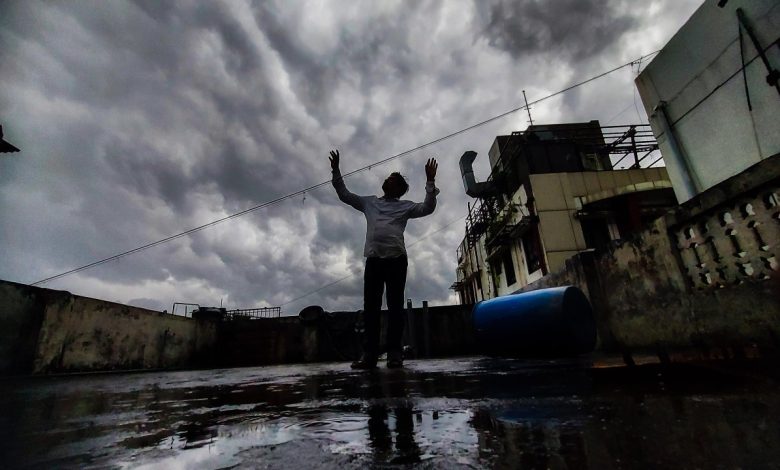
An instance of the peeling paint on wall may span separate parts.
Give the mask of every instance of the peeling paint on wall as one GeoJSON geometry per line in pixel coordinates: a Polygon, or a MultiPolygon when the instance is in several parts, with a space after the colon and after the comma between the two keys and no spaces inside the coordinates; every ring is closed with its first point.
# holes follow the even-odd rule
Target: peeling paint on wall
{"type": "Polygon", "coordinates": [[[68,292],[37,288],[0,280],[0,302],[4,331],[0,347],[8,352],[7,357],[18,357],[24,359],[1,363],[0,374],[53,373],[83,371],[194,367],[205,365],[216,341],[217,329],[216,324],[125,305],[73,295],[68,292]]]}

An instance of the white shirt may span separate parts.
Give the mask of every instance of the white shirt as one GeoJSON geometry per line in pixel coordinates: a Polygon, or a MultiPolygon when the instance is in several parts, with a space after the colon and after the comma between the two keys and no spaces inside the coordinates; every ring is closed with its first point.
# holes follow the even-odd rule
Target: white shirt
{"type": "Polygon", "coordinates": [[[333,170],[333,178],[332,183],[341,201],[364,213],[367,223],[366,238],[364,252],[365,257],[393,258],[405,255],[404,232],[408,219],[423,217],[434,212],[436,205],[436,197],[440,191],[435,186],[434,182],[426,182],[426,195],[423,203],[419,203],[393,198],[370,196],[359,196],[352,193],[346,188],[339,170],[333,170]]]}

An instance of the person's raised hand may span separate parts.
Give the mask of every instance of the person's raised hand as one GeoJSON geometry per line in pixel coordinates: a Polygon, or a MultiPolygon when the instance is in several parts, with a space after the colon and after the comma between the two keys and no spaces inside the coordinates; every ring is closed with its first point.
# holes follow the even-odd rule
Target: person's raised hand
{"type": "Polygon", "coordinates": [[[425,166],[425,170],[426,176],[428,181],[434,181],[437,172],[438,164],[435,158],[429,158],[425,166]]]}
{"type": "Polygon", "coordinates": [[[330,157],[329,157],[331,165],[332,170],[336,170],[339,169],[339,151],[337,150],[334,150],[330,151],[330,157]]]}

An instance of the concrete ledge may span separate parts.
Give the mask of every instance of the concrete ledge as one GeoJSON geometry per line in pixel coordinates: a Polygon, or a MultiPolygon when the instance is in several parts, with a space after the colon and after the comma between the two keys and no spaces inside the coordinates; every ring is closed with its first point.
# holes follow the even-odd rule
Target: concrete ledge
{"type": "Polygon", "coordinates": [[[216,340],[217,328],[214,323],[185,318],[121,304],[74,295],[68,292],[39,288],[0,280],[0,350],[5,353],[0,366],[0,374],[30,374],[139,369],[184,368],[208,365],[216,340]]]}
{"type": "Polygon", "coordinates": [[[708,189],[692,199],[683,203],[676,211],[667,215],[667,222],[669,226],[679,225],[694,217],[714,209],[738,195],[749,193],[780,178],[780,154],[776,154],[766,159],[762,160],[744,171],[708,189]]]}

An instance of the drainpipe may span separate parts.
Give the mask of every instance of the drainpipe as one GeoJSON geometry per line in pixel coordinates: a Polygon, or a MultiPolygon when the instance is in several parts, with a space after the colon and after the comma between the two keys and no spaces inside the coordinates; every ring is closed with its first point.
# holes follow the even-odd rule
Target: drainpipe
{"type": "Polygon", "coordinates": [[[474,198],[481,198],[499,195],[499,191],[494,182],[476,182],[472,166],[475,159],[476,159],[477,153],[473,151],[467,151],[460,157],[459,164],[461,173],[466,194],[474,198]]]}
{"type": "MultiPolygon", "coordinates": [[[[769,86],[773,86],[778,92],[780,95],[780,71],[772,67],[766,54],[766,50],[761,45],[752,27],[748,23],[743,10],[737,7],[736,11],[739,23],[745,29],[767,70],[768,74],[766,77],[766,81],[769,86]]],[[[741,39],[741,29],[740,31],[740,41],[741,39]]],[[[744,63],[743,65],[743,74],[744,72],[744,63]]]]}
{"type": "Polygon", "coordinates": [[[693,180],[691,169],[675,135],[670,124],[666,109],[667,103],[664,101],[660,101],[653,111],[652,117],[661,126],[662,134],[666,135],[669,146],[669,155],[664,155],[664,158],[668,158],[672,162],[675,167],[679,169],[682,187],[679,194],[681,202],[689,200],[697,194],[696,186],[693,180]]]}

